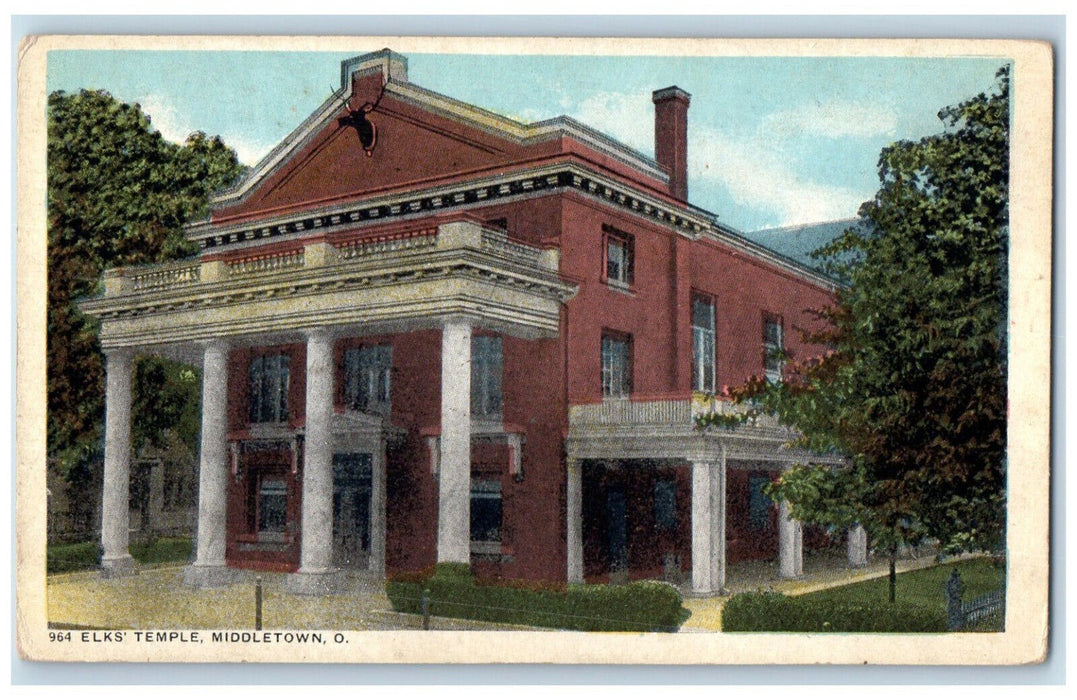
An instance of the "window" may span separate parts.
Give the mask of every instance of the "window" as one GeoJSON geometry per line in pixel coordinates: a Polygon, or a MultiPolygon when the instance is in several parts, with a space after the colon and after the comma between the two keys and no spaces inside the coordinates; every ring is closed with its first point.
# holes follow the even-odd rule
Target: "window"
{"type": "Polygon", "coordinates": [[[605,332],[602,338],[601,359],[602,392],[604,398],[624,398],[629,396],[631,392],[632,369],[631,362],[631,336],[605,332]]]}
{"type": "Polygon", "coordinates": [[[251,362],[250,374],[249,418],[251,423],[274,423],[287,422],[289,415],[288,401],[289,387],[289,356],[284,354],[273,354],[254,357],[251,362]]]}
{"type": "Polygon", "coordinates": [[[376,414],[388,414],[391,405],[390,392],[390,381],[392,362],[392,345],[376,345],[347,349],[344,355],[344,377],[345,405],[350,409],[376,414]]]}
{"type": "Polygon", "coordinates": [[[499,480],[472,478],[471,483],[470,514],[470,539],[472,543],[500,543],[502,538],[502,509],[501,486],[499,480]]]}
{"type": "Polygon", "coordinates": [[[692,320],[693,354],[692,386],[694,391],[713,394],[715,390],[715,305],[711,298],[698,295],[692,298],[692,320]]]}
{"type": "Polygon", "coordinates": [[[287,487],[284,479],[262,477],[259,483],[257,520],[259,539],[270,539],[283,536],[286,526],[287,487]]]}
{"type": "Polygon", "coordinates": [[[674,531],[677,527],[676,482],[672,479],[661,479],[655,483],[654,494],[654,514],[656,529],[667,531],[674,531]]]}
{"type": "Polygon", "coordinates": [[[634,248],[632,236],[609,226],[603,226],[605,250],[605,275],[606,281],[612,284],[628,287],[633,283],[634,269],[634,248]]]}
{"type": "Polygon", "coordinates": [[[765,530],[770,529],[771,522],[770,518],[773,501],[763,492],[763,487],[771,481],[767,476],[751,476],[748,483],[749,493],[749,518],[752,528],[758,530],[765,530]]]}
{"type": "Polygon", "coordinates": [[[782,322],[780,317],[764,314],[763,324],[764,366],[766,380],[773,382],[777,382],[782,380],[784,352],[782,322]]]}
{"type": "Polygon", "coordinates": [[[498,337],[477,335],[472,337],[471,413],[473,417],[499,417],[502,412],[502,390],[503,358],[502,339],[498,337]]]}

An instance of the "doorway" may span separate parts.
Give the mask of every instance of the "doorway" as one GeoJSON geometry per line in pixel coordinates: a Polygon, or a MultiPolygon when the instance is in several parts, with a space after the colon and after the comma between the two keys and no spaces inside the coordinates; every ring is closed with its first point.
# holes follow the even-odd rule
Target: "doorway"
{"type": "Polygon", "coordinates": [[[336,453],[333,460],[333,558],[335,566],[350,568],[366,568],[370,549],[370,512],[372,461],[370,453],[336,453]]]}

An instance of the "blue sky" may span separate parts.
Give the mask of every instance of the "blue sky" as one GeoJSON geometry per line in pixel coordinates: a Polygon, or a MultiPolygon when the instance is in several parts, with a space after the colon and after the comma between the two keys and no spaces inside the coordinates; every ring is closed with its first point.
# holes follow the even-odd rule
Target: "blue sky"
{"type": "MultiPolygon", "coordinates": [[[[692,202],[718,215],[722,222],[744,231],[855,216],[858,206],[878,189],[876,163],[881,148],[897,139],[916,138],[942,130],[937,111],[991,88],[1002,58],[923,58],[657,57],[440,55],[408,53],[410,81],[419,85],[527,122],[565,114],[603,131],[648,155],[653,155],[653,90],[675,84],[693,94],[689,115],[689,194],[692,202]]],[[[212,51],[56,51],[49,54],[47,90],[105,89],[124,101],[139,102],[165,137],[179,142],[194,129],[221,135],[246,164],[253,164],[292,130],[339,85],[339,62],[353,53],[327,53],[212,51]]]]}

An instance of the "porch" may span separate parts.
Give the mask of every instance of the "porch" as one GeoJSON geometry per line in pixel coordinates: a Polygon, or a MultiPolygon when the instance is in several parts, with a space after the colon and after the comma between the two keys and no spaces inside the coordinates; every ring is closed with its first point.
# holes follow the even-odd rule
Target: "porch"
{"type": "MultiPolygon", "coordinates": [[[[812,454],[795,446],[796,433],[769,417],[758,417],[732,428],[698,429],[694,417],[709,411],[733,416],[739,408],[728,402],[700,397],[650,399],[634,397],[570,407],[567,452],[567,565],[569,581],[608,580],[655,575],[661,557],[661,577],[676,581],[683,574],[685,589],[693,596],[711,596],[727,591],[727,569],[732,559],[776,559],[776,574],[783,579],[800,579],[804,574],[804,527],[790,517],[789,503],[771,504],[761,487],[795,464],[841,464],[837,456],[812,454]],[[636,526],[628,526],[624,483],[634,482],[636,526]],[[647,542],[651,551],[633,556],[629,540],[633,531],[637,542],[647,542]],[[623,482],[603,489],[595,483],[623,482]],[[610,479],[611,472],[631,475],[610,479]]],[[[853,527],[845,538],[848,565],[858,567],[867,564],[866,537],[861,527],[853,527]]]]}

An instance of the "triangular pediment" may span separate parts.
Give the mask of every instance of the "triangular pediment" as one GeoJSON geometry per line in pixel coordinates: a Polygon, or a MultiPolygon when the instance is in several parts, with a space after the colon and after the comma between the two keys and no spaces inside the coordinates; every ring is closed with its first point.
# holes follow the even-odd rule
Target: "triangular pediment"
{"type": "Polygon", "coordinates": [[[342,87],[233,187],[214,196],[213,220],[219,221],[314,208],[419,187],[428,187],[502,170],[509,166],[559,154],[566,137],[660,182],[668,177],[652,160],[564,116],[527,125],[408,83],[405,58],[386,50],[343,62],[342,87]],[[367,124],[372,125],[376,138],[372,140],[367,124]]]}

